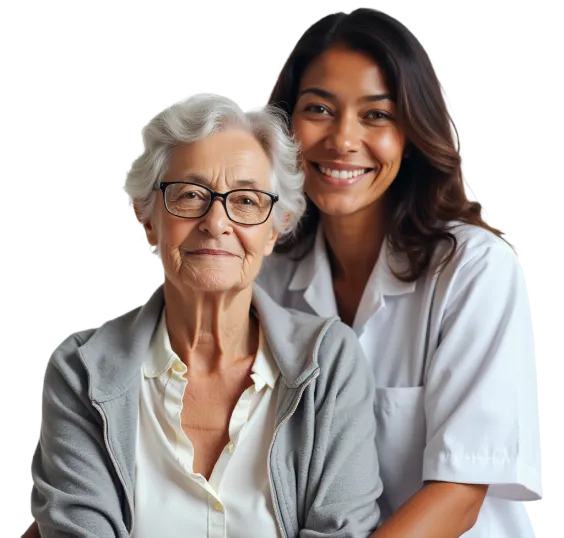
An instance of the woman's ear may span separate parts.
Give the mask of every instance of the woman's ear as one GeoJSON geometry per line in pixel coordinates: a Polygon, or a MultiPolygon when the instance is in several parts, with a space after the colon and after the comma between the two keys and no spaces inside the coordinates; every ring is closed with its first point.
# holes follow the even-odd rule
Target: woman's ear
{"type": "Polygon", "coordinates": [[[139,222],[143,224],[142,213],[141,206],[139,202],[137,201],[133,201],[133,206],[135,214],[136,217],[139,222]]]}
{"type": "Polygon", "coordinates": [[[147,218],[143,218],[143,211],[141,206],[136,200],[133,204],[135,214],[137,219],[144,227],[147,239],[150,245],[155,247],[158,245],[157,236],[155,229],[153,225],[151,217],[147,218]]]}
{"type": "Polygon", "coordinates": [[[263,253],[264,256],[268,256],[272,253],[277,240],[279,235],[279,233],[273,226],[271,235],[268,240],[266,245],[265,246],[263,253]]]}

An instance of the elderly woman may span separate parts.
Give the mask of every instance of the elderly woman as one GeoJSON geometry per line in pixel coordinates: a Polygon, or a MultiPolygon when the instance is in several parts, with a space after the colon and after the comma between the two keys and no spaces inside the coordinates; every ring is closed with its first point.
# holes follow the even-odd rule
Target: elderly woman
{"type": "Polygon", "coordinates": [[[145,305],[96,329],[74,334],[62,343],[49,362],[45,378],[41,438],[33,463],[34,488],[31,505],[42,536],[170,538],[239,537],[367,537],[376,527],[380,516],[376,501],[381,491],[375,447],[374,392],[365,360],[353,332],[335,318],[326,319],[282,309],[254,283],[264,257],[270,254],[279,235],[292,233],[304,210],[302,175],[296,167],[296,149],[285,133],[282,121],[269,110],[245,114],[231,101],[217,96],[198,96],[175,105],[155,117],[144,130],[145,151],[134,163],[125,184],[148,240],[163,261],[164,283],[145,305]]]}

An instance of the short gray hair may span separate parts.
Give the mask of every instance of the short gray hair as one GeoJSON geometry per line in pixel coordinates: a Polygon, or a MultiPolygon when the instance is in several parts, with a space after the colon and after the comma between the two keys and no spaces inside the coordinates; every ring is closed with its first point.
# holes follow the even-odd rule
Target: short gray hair
{"type": "Polygon", "coordinates": [[[160,183],[167,169],[170,153],[175,146],[200,140],[231,126],[243,128],[253,135],[261,145],[271,162],[273,174],[270,188],[279,195],[279,201],[274,205],[273,216],[275,228],[283,237],[294,233],[306,207],[303,191],[304,175],[298,164],[298,145],[288,134],[282,111],[269,107],[245,113],[231,99],[211,94],[199,94],[169,107],[153,118],[143,129],[144,152],[133,163],[126,179],[125,190],[137,207],[141,220],[148,219],[154,206],[156,193],[155,185],[160,183]]]}

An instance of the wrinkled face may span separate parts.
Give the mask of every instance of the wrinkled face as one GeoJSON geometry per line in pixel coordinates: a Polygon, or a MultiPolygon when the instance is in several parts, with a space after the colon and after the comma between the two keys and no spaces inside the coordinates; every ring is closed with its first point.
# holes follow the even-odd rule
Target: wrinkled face
{"type": "MultiPolygon", "coordinates": [[[[250,227],[230,221],[219,198],[215,199],[207,214],[200,218],[188,219],[177,217],[168,212],[164,203],[162,193],[157,193],[157,200],[149,220],[144,225],[149,243],[157,247],[163,264],[166,278],[175,285],[206,292],[224,292],[241,290],[250,285],[258,274],[263,257],[271,253],[277,236],[273,226],[272,216],[262,224],[250,227]]],[[[271,165],[267,156],[257,140],[251,134],[236,128],[228,128],[200,141],[175,147],[171,152],[168,169],[162,182],[184,181],[204,185],[220,193],[240,188],[270,191],[271,165]]],[[[192,191],[187,198],[191,204],[196,195],[192,191]]],[[[242,204],[249,203],[243,199],[242,204]]]]}
{"type": "Polygon", "coordinates": [[[298,98],[292,117],[294,131],[302,147],[303,163],[306,175],[305,191],[322,213],[333,216],[349,215],[373,205],[380,199],[398,174],[404,150],[405,138],[395,120],[395,104],[391,97],[383,74],[379,67],[370,57],[343,47],[334,47],[319,56],[307,68],[300,82],[298,98]]]}

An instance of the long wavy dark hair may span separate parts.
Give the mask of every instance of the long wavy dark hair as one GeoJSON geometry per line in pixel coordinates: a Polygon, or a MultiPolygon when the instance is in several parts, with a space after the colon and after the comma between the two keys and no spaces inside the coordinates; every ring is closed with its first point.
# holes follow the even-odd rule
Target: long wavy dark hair
{"type": "MultiPolygon", "coordinates": [[[[372,57],[384,74],[389,90],[396,102],[398,121],[406,136],[409,156],[403,160],[397,176],[386,193],[389,217],[386,224],[389,244],[394,251],[406,253],[409,263],[408,271],[395,276],[404,281],[415,281],[430,267],[434,251],[439,242],[446,240],[451,246],[438,266],[451,262],[458,246],[456,238],[449,226],[454,220],[485,228],[501,238],[502,233],[486,224],[481,215],[481,204],[468,200],[464,188],[459,151],[458,133],[449,114],[441,91],[441,87],[427,53],[412,33],[397,20],[381,12],[370,9],[358,9],[349,14],[339,13],[324,17],[307,30],[294,48],[280,74],[268,103],[277,106],[286,113],[290,122],[297,98],[301,78],[309,64],[326,50],[339,44],[372,57]]],[[[293,240],[276,247],[278,252],[300,251],[305,254],[312,242],[319,222],[319,212],[312,202],[308,200],[308,209],[293,240]]]]}

